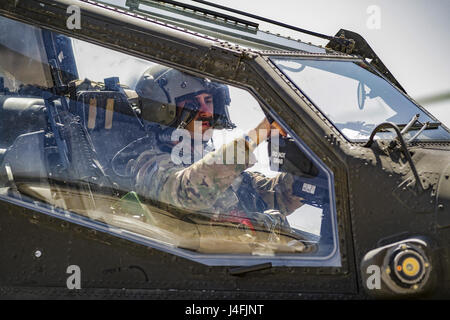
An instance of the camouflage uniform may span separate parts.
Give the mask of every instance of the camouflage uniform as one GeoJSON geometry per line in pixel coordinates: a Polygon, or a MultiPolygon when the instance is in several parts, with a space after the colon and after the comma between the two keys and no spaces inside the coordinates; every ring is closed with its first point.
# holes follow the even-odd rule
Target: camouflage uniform
{"type": "MultiPolygon", "coordinates": [[[[256,162],[253,153],[255,146],[249,143],[242,138],[238,138],[216,150],[209,153],[200,160],[191,165],[185,164],[175,164],[171,158],[170,148],[163,150],[157,146],[141,153],[139,157],[134,161],[131,169],[136,179],[136,191],[142,195],[181,208],[205,211],[217,216],[222,213],[227,213],[238,207],[239,201],[236,193],[243,178],[242,172],[256,162]],[[227,152],[233,152],[234,162],[225,162],[227,152]],[[238,159],[245,159],[244,163],[239,164],[238,159]]],[[[289,174],[282,173],[273,178],[267,178],[263,174],[255,172],[246,172],[247,177],[251,178],[251,185],[265,203],[267,209],[277,209],[284,217],[302,205],[300,198],[292,194],[293,177],[289,174]]]]}

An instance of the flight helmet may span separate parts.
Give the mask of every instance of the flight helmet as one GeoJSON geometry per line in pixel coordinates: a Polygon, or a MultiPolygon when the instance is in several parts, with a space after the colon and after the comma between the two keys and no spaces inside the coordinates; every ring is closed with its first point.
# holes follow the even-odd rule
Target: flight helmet
{"type": "Polygon", "coordinates": [[[231,101],[228,86],[215,82],[210,81],[209,79],[196,77],[169,67],[157,65],[148,69],[141,77],[136,86],[136,92],[139,97],[139,103],[142,114],[142,118],[146,121],[174,128],[184,128],[196,115],[199,107],[196,103],[194,97],[202,93],[208,93],[212,95],[214,106],[214,114],[211,127],[217,129],[232,129],[236,126],[231,122],[228,111],[228,107],[231,101]],[[191,100],[195,102],[191,103],[186,103],[181,114],[177,113],[177,104],[184,100],[191,100]]]}

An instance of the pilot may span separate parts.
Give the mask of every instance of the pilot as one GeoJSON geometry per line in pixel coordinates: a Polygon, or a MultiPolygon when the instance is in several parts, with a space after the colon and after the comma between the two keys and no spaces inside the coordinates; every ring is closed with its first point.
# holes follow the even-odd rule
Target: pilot
{"type": "Polygon", "coordinates": [[[255,163],[254,149],[274,131],[276,123],[270,124],[266,118],[253,130],[215,150],[211,148],[209,138],[204,138],[214,129],[231,129],[235,127],[228,116],[229,94],[227,86],[189,75],[171,68],[157,66],[151,68],[144,73],[136,86],[143,119],[151,123],[150,127],[153,134],[139,145],[142,151],[136,158],[129,161],[126,169],[135,180],[135,188],[138,194],[184,209],[207,212],[217,219],[222,214],[244,221],[248,216],[257,212],[283,223],[287,223],[285,217],[302,205],[301,198],[292,194],[293,178],[290,174],[282,173],[273,178],[269,178],[260,173],[244,171],[255,163]],[[200,144],[204,156],[196,160],[194,150],[190,157],[192,161],[178,161],[173,155],[180,156],[180,148],[176,148],[180,142],[175,133],[180,130],[191,139],[191,147],[200,144]]]}

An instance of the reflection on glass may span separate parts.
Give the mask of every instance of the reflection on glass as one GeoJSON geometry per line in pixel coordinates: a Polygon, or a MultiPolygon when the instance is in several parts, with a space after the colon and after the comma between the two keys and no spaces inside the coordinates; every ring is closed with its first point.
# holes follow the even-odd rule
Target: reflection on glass
{"type": "MultiPolygon", "coordinates": [[[[271,58],[274,62],[327,117],[348,139],[356,141],[364,141],[368,139],[373,129],[382,122],[391,122],[402,126],[408,124],[415,115],[419,114],[419,121],[404,137],[411,138],[421,128],[420,124],[437,122],[425,113],[384,79],[371,70],[368,66],[361,62],[329,60],[312,60],[297,58],[271,58]]],[[[424,132],[417,138],[421,140],[450,140],[450,133],[437,124],[424,132]]],[[[392,137],[392,133],[382,133],[377,136],[387,138],[392,137]]]]}

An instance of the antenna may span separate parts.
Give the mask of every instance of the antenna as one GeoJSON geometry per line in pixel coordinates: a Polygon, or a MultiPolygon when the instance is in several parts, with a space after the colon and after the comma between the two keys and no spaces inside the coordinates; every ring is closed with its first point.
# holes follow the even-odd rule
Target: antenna
{"type": "MultiPolygon", "coordinates": [[[[247,17],[279,26],[292,30],[324,39],[335,42],[345,48],[353,48],[354,44],[353,40],[342,37],[330,36],[300,28],[283,23],[270,19],[220,5],[208,1],[200,0],[192,0],[192,1],[215,8],[241,15],[247,17]]],[[[216,17],[242,24],[256,29],[260,26],[256,23],[252,22],[214,11],[208,9],[187,4],[172,0],[127,0],[127,4],[132,10],[136,10],[141,2],[142,4],[161,3],[165,3],[184,8],[216,17]]]]}
{"type": "Polygon", "coordinates": [[[171,0],[127,0],[126,5],[132,10],[137,10],[139,4],[150,4],[159,2],[161,3],[165,3],[184,8],[197,12],[201,13],[215,17],[221,18],[227,21],[231,21],[240,24],[242,24],[256,29],[260,26],[256,23],[252,22],[238,18],[225,14],[214,11],[204,8],[182,3],[177,1],[171,0]]]}
{"type": "MultiPolygon", "coordinates": [[[[248,17],[262,21],[296,31],[307,34],[317,37],[329,40],[333,40],[344,46],[349,46],[353,43],[350,40],[333,36],[330,36],[300,28],[286,24],[270,19],[259,16],[238,10],[230,8],[207,1],[201,0],[192,0],[192,1],[213,7],[219,9],[225,10],[231,12],[248,17]]],[[[161,2],[168,2],[171,0],[164,0],[161,2]]]]}

